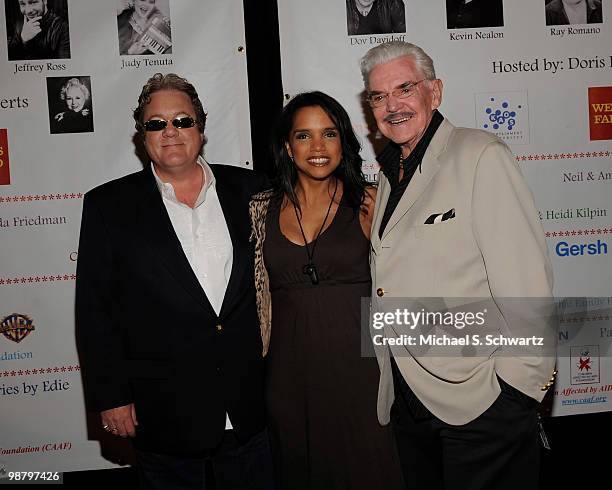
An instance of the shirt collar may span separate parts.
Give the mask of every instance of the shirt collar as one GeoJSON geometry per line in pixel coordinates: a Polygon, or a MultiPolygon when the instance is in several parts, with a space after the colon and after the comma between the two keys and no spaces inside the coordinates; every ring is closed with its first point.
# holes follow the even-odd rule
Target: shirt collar
{"type": "Polygon", "coordinates": [[[563,5],[569,8],[575,9],[582,8],[586,2],[587,1],[583,1],[575,4],[571,3],[567,0],[562,0],[563,5]]]}
{"type": "Polygon", "coordinates": [[[423,157],[435,133],[444,119],[440,112],[436,108],[433,112],[432,119],[423,135],[409,155],[405,159],[401,158],[401,147],[393,142],[389,143],[377,158],[382,167],[383,172],[389,181],[396,183],[398,179],[400,164],[404,166],[404,172],[410,167],[420,165],[423,157]]]}
{"type": "MultiPolygon", "coordinates": [[[[216,181],[213,173],[209,165],[203,157],[199,156],[196,163],[202,168],[204,175],[204,182],[201,189],[195,204],[194,209],[201,205],[205,200],[208,189],[212,188],[216,188],[216,181]]],[[[177,198],[172,184],[168,182],[163,182],[156,172],[153,162],[151,162],[151,169],[155,179],[158,188],[163,198],[165,198],[173,202],[185,206],[177,198]]]]}

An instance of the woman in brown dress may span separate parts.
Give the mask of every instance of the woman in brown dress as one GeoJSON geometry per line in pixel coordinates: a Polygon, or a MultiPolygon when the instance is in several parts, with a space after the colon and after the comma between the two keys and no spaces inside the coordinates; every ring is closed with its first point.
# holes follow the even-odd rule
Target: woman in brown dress
{"type": "Polygon", "coordinates": [[[369,237],[374,205],[375,190],[367,185],[361,169],[360,147],[347,114],[338,102],[321,92],[301,93],[287,104],[280,118],[273,143],[277,176],[275,189],[255,196],[251,204],[253,234],[256,239],[256,271],[258,291],[258,305],[264,337],[270,336],[266,394],[270,434],[279,490],[322,490],[401,489],[400,472],[390,430],[378,424],[376,413],[378,367],[375,358],[361,356],[361,300],[370,296],[369,237]]]}

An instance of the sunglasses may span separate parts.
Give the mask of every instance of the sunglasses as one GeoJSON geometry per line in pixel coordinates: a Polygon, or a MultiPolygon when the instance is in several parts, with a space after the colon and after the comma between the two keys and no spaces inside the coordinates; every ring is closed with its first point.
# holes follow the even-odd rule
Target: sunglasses
{"type": "MultiPolygon", "coordinates": [[[[145,131],[160,131],[166,128],[168,124],[168,121],[161,119],[152,119],[147,121],[143,124],[145,131]]],[[[195,125],[195,121],[192,117],[188,116],[184,116],[173,119],[171,122],[174,127],[178,129],[190,128],[195,125]]]]}

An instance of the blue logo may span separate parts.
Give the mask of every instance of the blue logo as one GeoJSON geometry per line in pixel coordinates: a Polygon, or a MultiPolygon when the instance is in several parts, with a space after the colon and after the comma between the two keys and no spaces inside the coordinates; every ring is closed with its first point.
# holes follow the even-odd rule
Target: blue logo
{"type": "Polygon", "coordinates": [[[524,89],[514,91],[475,93],[475,127],[491,132],[510,145],[517,144],[529,144],[530,137],[528,92],[524,89]]]}
{"type": "MultiPolygon", "coordinates": [[[[513,129],[516,124],[517,111],[513,110],[509,110],[510,105],[507,101],[503,101],[500,108],[486,107],[485,112],[488,117],[488,121],[483,124],[483,128],[497,130],[501,128],[509,131],[513,129]]],[[[490,97],[491,106],[495,101],[495,97],[490,97]]],[[[518,105],[516,109],[521,109],[522,105],[518,105]]]]}
{"type": "Polygon", "coordinates": [[[607,243],[599,239],[594,243],[586,243],[569,245],[566,241],[558,242],[555,248],[556,254],[560,257],[562,257],[592,255],[606,255],[608,251],[607,243]]]}

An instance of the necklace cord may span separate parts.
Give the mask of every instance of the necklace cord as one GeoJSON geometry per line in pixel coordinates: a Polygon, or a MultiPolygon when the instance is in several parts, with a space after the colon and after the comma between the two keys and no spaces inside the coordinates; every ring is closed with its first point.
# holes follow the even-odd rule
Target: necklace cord
{"type": "Polygon", "coordinates": [[[324,219],[319,230],[312,243],[312,251],[310,250],[301,222],[296,205],[293,203],[294,209],[298,223],[304,242],[308,259],[308,265],[312,265],[315,249],[318,239],[321,234],[323,230],[330,213],[337,191],[338,184],[338,180],[336,178],[334,192],[331,199],[324,219]]]}

